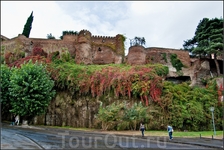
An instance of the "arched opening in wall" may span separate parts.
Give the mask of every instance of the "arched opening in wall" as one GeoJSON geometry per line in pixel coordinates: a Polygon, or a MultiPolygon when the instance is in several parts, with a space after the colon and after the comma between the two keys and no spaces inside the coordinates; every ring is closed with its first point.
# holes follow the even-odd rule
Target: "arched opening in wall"
{"type": "Polygon", "coordinates": [[[100,53],[102,51],[100,47],[99,46],[98,50],[100,53]]]}
{"type": "Polygon", "coordinates": [[[168,77],[164,80],[169,81],[170,81],[176,84],[179,84],[183,82],[191,81],[191,80],[190,76],[180,76],[178,77],[168,77]]]}

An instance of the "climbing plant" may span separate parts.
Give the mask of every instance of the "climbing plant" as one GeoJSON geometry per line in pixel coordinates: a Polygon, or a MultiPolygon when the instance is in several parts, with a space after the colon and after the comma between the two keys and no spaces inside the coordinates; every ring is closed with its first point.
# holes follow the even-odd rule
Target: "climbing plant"
{"type": "Polygon", "coordinates": [[[176,54],[171,54],[170,56],[171,62],[174,68],[175,67],[177,71],[177,72],[181,70],[182,70],[183,65],[184,66],[180,60],[178,59],[176,54]]]}

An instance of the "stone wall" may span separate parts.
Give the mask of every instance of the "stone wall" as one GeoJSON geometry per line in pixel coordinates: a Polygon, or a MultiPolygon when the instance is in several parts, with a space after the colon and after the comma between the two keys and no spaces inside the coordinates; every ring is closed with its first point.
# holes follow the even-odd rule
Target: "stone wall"
{"type": "Polygon", "coordinates": [[[5,47],[5,51],[12,51],[12,53],[14,49],[18,47],[26,52],[26,56],[31,55],[32,51],[34,47],[41,47],[45,52],[49,54],[53,52],[58,51],[60,52],[66,49],[69,51],[72,56],[75,56],[75,62],[79,64],[83,63],[84,64],[105,64],[114,63],[118,64],[122,63],[122,62],[124,55],[123,41],[121,37],[119,34],[114,37],[102,36],[92,36],[91,32],[87,30],[81,30],[78,35],[64,35],[62,40],[54,39],[27,38],[23,35],[20,34],[19,36],[12,39],[1,41],[1,45],[5,47]]]}
{"type": "Polygon", "coordinates": [[[127,56],[127,64],[134,65],[139,65],[146,64],[146,52],[144,47],[140,46],[133,46],[129,48],[129,52],[127,56]]]}
{"type": "Polygon", "coordinates": [[[34,124],[41,124],[61,126],[81,127],[92,128],[97,126],[96,117],[97,114],[99,109],[100,104],[102,101],[104,106],[110,104],[114,102],[122,102],[126,101],[127,103],[131,105],[135,102],[137,102],[137,100],[133,99],[115,99],[110,97],[105,100],[106,99],[102,100],[96,98],[88,97],[80,96],[82,97],[74,98],[69,92],[65,91],[57,91],[56,98],[52,100],[47,110],[46,114],[39,116],[35,118],[34,124]]]}

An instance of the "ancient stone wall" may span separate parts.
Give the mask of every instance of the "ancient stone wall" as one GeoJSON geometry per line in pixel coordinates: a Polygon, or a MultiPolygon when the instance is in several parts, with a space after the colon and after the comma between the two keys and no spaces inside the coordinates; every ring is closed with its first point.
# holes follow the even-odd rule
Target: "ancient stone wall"
{"type": "Polygon", "coordinates": [[[129,52],[126,58],[127,65],[128,64],[136,65],[143,64],[153,64],[158,63],[163,64],[168,66],[172,66],[171,62],[170,57],[172,54],[176,54],[178,59],[182,62],[185,67],[189,67],[191,66],[189,54],[187,51],[179,50],[175,49],[161,48],[153,47],[145,48],[142,46],[132,46],[129,48],[129,52]]]}
{"type": "Polygon", "coordinates": [[[94,98],[90,97],[86,97],[82,96],[83,97],[73,98],[73,97],[69,92],[65,91],[57,91],[57,95],[56,95],[55,99],[53,99],[48,107],[46,114],[39,116],[35,118],[35,124],[42,124],[51,125],[62,126],[81,127],[92,128],[97,126],[97,123],[96,116],[99,110],[100,103],[103,102],[103,107],[114,102],[122,102],[126,101],[127,105],[131,105],[138,100],[134,99],[117,99],[111,98],[111,97],[106,100],[107,102],[94,98]]]}
{"type": "Polygon", "coordinates": [[[159,63],[166,64],[171,62],[167,60],[171,59],[170,58],[170,54],[176,54],[178,59],[180,59],[180,60],[186,67],[190,67],[191,63],[190,65],[190,59],[189,52],[187,51],[175,49],[163,48],[154,47],[150,47],[145,49],[146,51],[147,58],[152,58],[149,61],[153,63],[159,63]],[[167,61],[166,63],[166,61],[164,57],[166,57],[167,61]]]}
{"type": "Polygon", "coordinates": [[[5,51],[11,51],[17,47],[19,47],[26,52],[26,56],[31,55],[32,51],[34,47],[38,47],[42,48],[45,52],[49,54],[56,51],[63,52],[61,51],[67,50],[69,51],[71,55],[75,57],[75,62],[78,64],[103,64],[114,63],[118,64],[122,63],[124,51],[123,42],[121,35],[116,35],[115,37],[101,36],[92,36],[91,32],[87,30],[82,30],[77,34],[79,35],[64,35],[62,40],[54,39],[27,38],[23,35],[19,35],[19,36],[9,40],[5,40],[0,43],[4,46],[5,46],[5,51]]]}
{"type": "Polygon", "coordinates": [[[134,65],[139,65],[146,64],[146,55],[145,51],[146,52],[144,47],[142,46],[133,46],[129,48],[129,52],[127,56],[127,64],[134,65]]]}

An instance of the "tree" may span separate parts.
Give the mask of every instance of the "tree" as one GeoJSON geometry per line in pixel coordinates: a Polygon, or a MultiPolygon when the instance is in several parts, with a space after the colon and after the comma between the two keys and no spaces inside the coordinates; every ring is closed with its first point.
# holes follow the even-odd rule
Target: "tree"
{"type": "Polygon", "coordinates": [[[136,130],[137,128],[137,124],[140,124],[140,122],[148,123],[149,118],[151,118],[151,116],[148,111],[148,107],[143,106],[141,102],[139,103],[134,103],[131,108],[130,108],[125,107],[124,111],[125,109],[123,120],[129,122],[130,126],[133,131],[133,129],[136,130]]]}
{"type": "Polygon", "coordinates": [[[50,33],[51,34],[47,34],[47,39],[55,39],[55,37],[50,33]]]}
{"type": "Polygon", "coordinates": [[[134,40],[135,41],[133,45],[142,45],[140,46],[145,45],[146,42],[144,37],[140,38],[142,37],[135,37],[134,40]]]}
{"type": "Polygon", "coordinates": [[[16,68],[12,73],[11,77],[10,78],[10,86],[9,90],[11,98],[10,101],[12,108],[10,111],[12,113],[17,114],[24,118],[28,120],[33,118],[34,116],[43,114],[48,106],[50,101],[51,101],[55,94],[55,92],[53,89],[54,85],[54,81],[51,80],[50,77],[46,71],[44,66],[41,64],[36,63],[34,64],[30,61],[27,63],[22,65],[20,69],[16,68]]]}
{"type": "Polygon", "coordinates": [[[4,116],[5,112],[7,114],[11,108],[9,98],[10,100],[10,95],[8,91],[10,83],[10,79],[11,73],[10,68],[5,65],[6,64],[1,64],[1,74],[0,78],[1,88],[0,92],[1,108],[2,108],[1,111],[2,116],[4,116]]]}
{"type": "Polygon", "coordinates": [[[80,33],[77,31],[63,31],[62,34],[62,36],[60,36],[60,39],[63,39],[63,36],[66,35],[78,35],[80,33]]]}
{"type": "Polygon", "coordinates": [[[26,24],[24,26],[23,33],[22,34],[28,38],[29,37],[32,26],[33,18],[33,10],[27,20],[26,24]]]}
{"type": "Polygon", "coordinates": [[[199,23],[196,29],[194,37],[185,41],[184,42],[183,46],[185,50],[188,50],[194,54],[196,54],[200,56],[203,55],[209,55],[214,54],[214,60],[216,64],[217,72],[218,75],[220,75],[220,71],[219,66],[217,59],[217,55],[218,57],[223,51],[223,18],[218,19],[218,18],[211,19],[205,18],[203,18],[199,23]]]}

